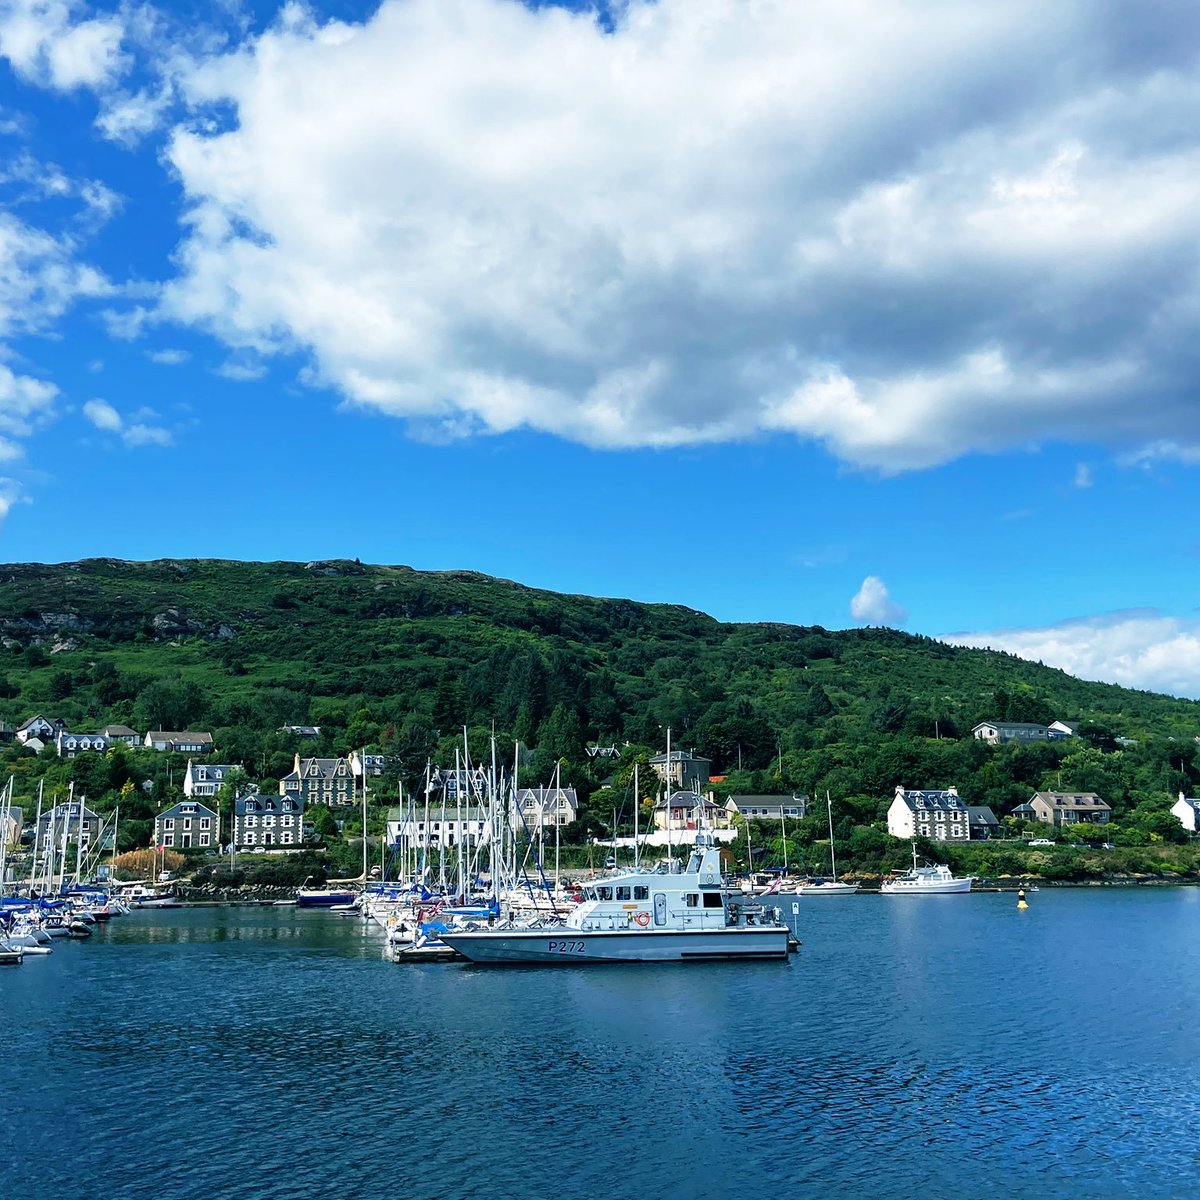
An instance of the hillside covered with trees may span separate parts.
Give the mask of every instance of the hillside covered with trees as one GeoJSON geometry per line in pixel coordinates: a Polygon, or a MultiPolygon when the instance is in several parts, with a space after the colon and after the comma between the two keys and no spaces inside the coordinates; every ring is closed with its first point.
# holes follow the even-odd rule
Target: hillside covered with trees
{"type": "MultiPolygon", "coordinates": [[[[965,800],[1005,815],[1041,787],[1098,791],[1114,808],[1113,840],[1137,847],[1185,840],[1166,810],[1180,789],[1195,795],[1200,704],[1087,681],[1001,653],[955,647],[879,627],[844,631],[776,624],[725,624],[687,608],[554,594],[467,572],[426,572],[354,562],[250,563],[204,560],[133,563],[100,559],[60,565],[23,564],[0,567],[0,718],[14,725],[40,711],[84,732],[113,722],[146,728],[211,730],[218,760],[243,765],[250,777],[270,781],[291,769],[293,753],[341,753],[365,747],[389,755],[389,785],[417,783],[429,759],[446,765],[467,726],[473,753],[484,757],[492,730],[509,757],[517,740],[531,749],[521,782],[547,782],[556,763],[585,800],[581,836],[631,817],[627,778],[632,760],[662,749],[670,726],[674,744],[710,758],[718,792],[831,794],[838,803],[848,864],[891,862],[893,848],[876,827],[896,787],[956,787],[965,800]],[[1048,722],[1056,718],[1081,721],[1080,736],[1060,742],[991,748],[971,738],[970,729],[984,718],[1048,722]],[[322,738],[300,745],[282,725],[319,724],[322,738]],[[618,766],[588,757],[587,745],[623,746],[618,766]]],[[[177,783],[178,767],[162,755],[115,752],[106,760],[63,763],[12,746],[3,765],[26,796],[38,777],[58,786],[73,778],[101,810],[125,793],[134,838],[177,783]]],[[[794,832],[801,845],[820,836],[820,822],[794,832]]]]}

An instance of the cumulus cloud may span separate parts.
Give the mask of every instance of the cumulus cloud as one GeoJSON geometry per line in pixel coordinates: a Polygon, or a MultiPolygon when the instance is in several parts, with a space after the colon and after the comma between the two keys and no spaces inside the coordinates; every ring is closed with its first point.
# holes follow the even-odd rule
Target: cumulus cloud
{"type": "Polygon", "coordinates": [[[51,417],[57,390],[51,383],[28,376],[18,374],[0,362],[0,459],[9,460],[19,457],[21,452],[17,440],[26,438],[51,417]]]}
{"type": "Polygon", "coordinates": [[[1177,618],[1147,609],[1069,620],[1047,627],[945,635],[940,639],[951,644],[1005,650],[1020,657],[1062,669],[1078,677],[1200,699],[1200,620],[1177,618]]]}
{"type": "Polygon", "coordinates": [[[1192,49],[1193,5],[1167,0],[1150,24],[1134,0],[1048,6],[1038,0],[820,1],[803,5],[716,0],[628,0],[605,31],[590,13],[492,0],[386,0],[364,24],[319,23],[290,5],[276,26],[228,54],[206,56],[180,78],[197,118],[174,129],[168,156],[187,197],[187,232],[161,314],[211,329],[232,347],[260,354],[301,349],[312,357],[312,376],[357,403],[455,434],[532,427],[595,446],[666,446],[785,434],[822,442],[845,461],[888,473],[1057,438],[1130,447],[1157,441],[1200,447],[1200,414],[1191,398],[1200,335],[1200,82],[1192,49]]]}
{"type": "Polygon", "coordinates": [[[906,611],[891,599],[888,589],[881,578],[872,575],[865,578],[859,590],[850,601],[850,612],[855,621],[865,624],[895,626],[903,624],[907,617],[906,611]]]}
{"type": "Polygon", "coordinates": [[[190,353],[179,349],[165,348],[160,350],[147,352],[147,358],[156,364],[174,366],[185,364],[190,360],[190,353]]]}
{"type": "Polygon", "coordinates": [[[88,17],[84,5],[68,0],[1,0],[0,5],[0,55],[8,59],[16,73],[31,82],[65,92],[79,87],[100,88],[110,84],[124,69],[125,59],[121,52],[123,28],[120,19],[112,15],[88,17]]]}
{"type": "Polygon", "coordinates": [[[132,422],[127,422],[113,406],[104,400],[94,399],[83,404],[83,414],[99,430],[118,435],[127,447],[136,447],[150,445],[168,446],[172,444],[173,438],[170,432],[163,427],[148,424],[146,419],[155,417],[153,410],[143,409],[136,413],[132,422]]]}

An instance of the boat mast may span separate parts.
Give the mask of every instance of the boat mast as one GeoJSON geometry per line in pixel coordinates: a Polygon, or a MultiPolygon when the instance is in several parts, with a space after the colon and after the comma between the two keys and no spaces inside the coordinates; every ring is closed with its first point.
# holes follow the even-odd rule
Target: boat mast
{"type": "Polygon", "coordinates": [[[831,798],[829,790],[827,788],[827,804],[830,841],[831,872],[833,881],[837,881],[834,845],[831,798]]]}
{"type": "Polygon", "coordinates": [[[634,871],[640,870],[639,810],[640,804],[638,781],[638,764],[635,759],[634,769],[633,786],[634,834],[634,871]]]}
{"type": "Polygon", "coordinates": [[[671,826],[672,822],[671,799],[672,773],[671,750],[671,729],[667,726],[666,737],[666,814],[667,836],[667,868],[669,873],[672,869],[673,863],[672,837],[671,826]]]}
{"type": "Polygon", "coordinates": [[[40,832],[40,826],[42,811],[44,779],[39,781],[37,812],[35,823],[35,833],[30,871],[29,894],[32,899],[38,859],[40,832]]]}
{"type": "Polygon", "coordinates": [[[368,876],[367,818],[367,768],[365,746],[360,752],[360,764],[362,787],[361,807],[362,813],[362,878],[365,887],[368,876]]]}

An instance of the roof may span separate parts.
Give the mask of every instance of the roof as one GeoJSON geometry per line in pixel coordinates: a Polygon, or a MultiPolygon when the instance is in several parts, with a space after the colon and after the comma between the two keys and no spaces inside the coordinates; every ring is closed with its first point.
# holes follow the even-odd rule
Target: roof
{"type": "Polygon", "coordinates": [[[954,789],[912,790],[897,787],[896,799],[903,800],[912,811],[964,811],[967,807],[954,789]]]}
{"type": "Polygon", "coordinates": [[[1016,722],[987,720],[980,723],[973,728],[977,729],[987,726],[993,727],[998,730],[1021,731],[1045,731],[1047,727],[1043,724],[1031,722],[1016,722]]]}
{"type": "Polygon", "coordinates": [[[290,794],[284,796],[274,793],[251,792],[235,798],[234,805],[235,816],[243,815],[247,812],[255,813],[262,811],[283,811],[282,805],[286,803],[293,805],[291,811],[301,812],[305,806],[300,795],[290,794]]]}
{"type": "Polygon", "coordinates": [[[1030,804],[1039,798],[1045,803],[1055,808],[1096,810],[1097,809],[1112,810],[1095,792],[1070,792],[1040,791],[1031,796],[1030,804]]]}
{"type": "Polygon", "coordinates": [[[179,815],[184,808],[188,809],[187,816],[194,812],[198,815],[206,815],[212,818],[216,817],[216,812],[197,800],[182,800],[157,814],[156,819],[179,815]]]}
{"type": "Polygon", "coordinates": [[[135,737],[139,736],[136,731],[125,725],[117,724],[105,726],[101,731],[104,735],[111,737],[127,737],[131,736],[135,737]]]}
{"type": "Polygon", "coordinates": [[[654,756],[649,760],[651,764],[665,764],[669,761],[673,763],[678,762],[701,762],[710,763],[711,759],[688,752],[676,750],[671,750],[669,757],[665,753],[654,756]]]}
{"type": "Polygon", "coordinates": [[[970,825],[999,825],[999,820],[988,806],[966,806],[970,825]]]}
{"type": "Polygon", "coordinates": [[[534,799],[541,803],[551,799],[561,797],[566,799],[570,805],[577,806],[577,794],[574,787],[540,787],[536,788],[523,788],[518,790],[516,798],[519,803],[528,797],[534,799]]]}
{"type": "Polygon", "coordinates": [[[736,808],[740,810],[746,807],[766,807],[770,808],[797,807],[806,806],[809,800],[807,796],[798,796],[787,794],[770,794],[766,795],[730,795],[729,800],[736,808]]]}
{"type": "Polygon", "coordinates": [[[196,782],[202,772],[204,776],[204,782],[221,780],[226,773],[234,769],[236,764],[194,763],[190,759],[187,768],[186,777],[196,782]]]}
{"type": "Polygon", "coordinates": [[[205,732],[152,730],[147,732],[147,736],[154,741],[200,743],[211,743],[213,739],[212,734],[205,732]]]}

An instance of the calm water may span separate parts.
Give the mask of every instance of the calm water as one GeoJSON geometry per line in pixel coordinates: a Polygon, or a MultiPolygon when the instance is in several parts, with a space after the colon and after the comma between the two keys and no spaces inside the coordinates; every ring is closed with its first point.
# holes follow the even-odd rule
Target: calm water
{"type": "Polygon", "coordinates": [[[381,940],[355,920],[285,908],[188,909],[130,914],[91,939],[0,972],[0,1094],[8,1117],[0,1196],[315,1200],[428,1197],[680,1198],[863,1196],[1016,1200],[1197,1197],[1200,1185],[1200,889],[1040,891],[1021,914],[1011,894],[940,898],[857,897],[800,901],[802,952],[788,964],[494,970],[439,964],[396,966],[381,958],[381,940]]]}

